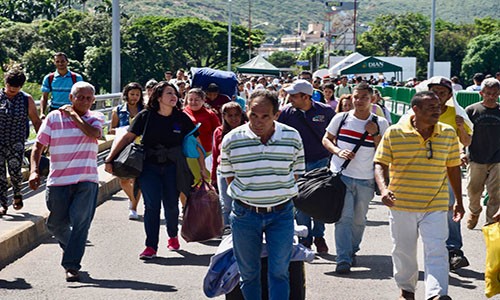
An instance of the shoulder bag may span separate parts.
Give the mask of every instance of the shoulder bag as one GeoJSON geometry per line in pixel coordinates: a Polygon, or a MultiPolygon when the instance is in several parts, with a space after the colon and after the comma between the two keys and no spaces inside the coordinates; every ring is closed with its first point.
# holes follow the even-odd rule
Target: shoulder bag
{"type": "MultiPolygon", "coordinates": [[[[342,212],[346,190],[346,186],[341,179],[341,174],[351,161],[347,160],[342,164],[340,172],[334,173],[327,167],[318,168],[307,172],[301,177],[297,181],[299,191],[297,196],[293,198],[295,207],[316,220],[326,223],[335,223],[340,219],[342,212]]],[[[352,151],[356,153],[367,136],[369,132],[365,131],[352,151]]],[[[344,116],[339,126],[337,137],[345,121],[346,116],[344,116]]],[[[372,116],[372,121],[377,122],[377,118],[372,116]]]]}
{"type": "Polygon", "coordinates": [[[143,164],[145,155],[144,151],[143,142],[144,137],[149,121],[150,116],[150,112],[147,112],[146,121],[142,134],[140,145],[133,142],[124,147],[120,153],[116,157],[113,161],[113,175],[124,178],[134,178],[138,177],[141,173],[143,168],[143,164]]]}

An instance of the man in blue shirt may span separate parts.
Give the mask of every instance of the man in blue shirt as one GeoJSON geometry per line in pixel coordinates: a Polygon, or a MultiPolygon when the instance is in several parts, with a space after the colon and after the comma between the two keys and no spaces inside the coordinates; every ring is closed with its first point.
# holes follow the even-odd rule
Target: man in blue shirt
{"type": "MultiPolygon", "coordinates": [[[[323,147],[322,140],[326,128],[335,114],[334,110],[328,105],[311,100],[314,90],[312,84],[305,80],[301,79],[284,89],[289,95],[290,105],[284,108],[279,117],[278,121],[294,128],[298,131],[304,144],[306,171],[326,166],[328,165],[330,157],[330,152],[323,147]]],[[[301,243],[309,248],[312,246],[313,238],[318,253],[328,253],[328,247],[325,241],[324,236],[325,227],[323,222],[313,220],[313,227],[311,230],[311,217],[297,209],[296,216],[297,224],[307,226],[309,230],[308,236],[301,239],[301,243]]]]}
{"type": "Polygon", "coordinates": [[[45,118],[45,114],[62,106],[67,104],[71,104],[69,97],[70,92],[74,83],[84,80],[81,75],[70,71],[68,68],[68,59],[66,54],[62,52],[59,52],[54,55],[54,64],[56,68],[55,72],[48,74],[44,77],[41,89],[42,93],[42,97],[40,103],[40,117],[41,119],[45,118]],[[50,101],[47,112],[47,108],[49,97],[49,93],[51,94],[50,101]]]}

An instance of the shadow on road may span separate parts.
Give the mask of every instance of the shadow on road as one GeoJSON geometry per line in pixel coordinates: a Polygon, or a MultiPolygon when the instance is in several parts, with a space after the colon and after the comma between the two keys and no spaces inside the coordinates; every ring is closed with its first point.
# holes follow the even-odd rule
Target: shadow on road
{"type": "MultiPolygon", "coordinates": [[[[476,280],[480,280],[484,281],[484,273],[480,273],[469,269],[460,269],[451,273],[449,280],[449,285],[450,285],[472,290],[478,288],[477,284],[473,284],[473,281],[468,279],[469,278],[476,280]]],[[[419,275],[419,281],[424,281],[424,272],[420,270],[419,275]]]]}
{"type": "Polygon", "coordinates": [[[67,288],[74,288],[74,289],[90,287],[95,288],[120,289],[140,290],[144,290],[162,292],[175,292],[178,290],[176,288],[170,285],[164,285],[146,282],[142,282],[130,280],[123,280],[101,279],[96,279],[91,277],[88,272],[82,271],[80,274],[81,281],[79,285],[72,285],[67,288]]]}
{"type": "Polygon", "coordinates": [[[184,257],[161,257],[157,256],[157,257],[151,260],[145,261],[146,264],[153,264],[169,266],[180,266],[184,265],[201,266],[209,266],[210,258],[214,255],[212,254],[197,255],[184,250],[175,251],[184,257]]]}
{"type": "Polygon", "coordinates": [[[32,285],[26,282],[26,280],[22,278],[17,278],[13,281],[8,281],[0,279],[0,289],[20,290],[32,289],[32,285]]]}
{"type": "Polygon", "coordinates": [[[389,222],[387,221],[372,221],[368,220],[366,223],[366,226],[370,226],[374,227],[379,226],[389,226],[389,222]]]}
{"type": "Polygon", "coordinates": [[[34,223],[39,219],[43,217],[39,215],[34,215],[30,213],[24,212],[17,212],[13,210],[9,209],[9,210],[5,216],[0,217],[0,220],[3,220],[9,222],[24,222],[30,220],[34,223]]]}
{"type": "Polygon", "coordinates": [[[390,256],[378,255],[370,255],[368,256],[357,256],[356,259],[357,262],[355,266],[351,268],[351,273],[348,275],[340,275],[334,272],[335,271],[329,272],[323,274],[331,276],[348,277],[354,279],[389,279],[393,277],[392,272],[392,260],[390,256]]]}

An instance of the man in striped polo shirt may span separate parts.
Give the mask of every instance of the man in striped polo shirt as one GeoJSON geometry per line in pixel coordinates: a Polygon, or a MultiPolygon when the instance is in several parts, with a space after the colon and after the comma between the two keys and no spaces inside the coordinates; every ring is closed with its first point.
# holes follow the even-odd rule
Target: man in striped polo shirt
{"type": "Polygon", "coordinates": [[[66,54],[62,52],[57,52],[54,56],[54,64],[56,68],[55,72],[46,75],[43,80],[41,89],[42,95],[40,102],[40,118],[44,119],[47,113],[53,110],[56,110],[63,105],[70,104],[69,94],[74,83],[84,80],[80,74],[70,71],[68,67],[68,58],[66,54]],[[49,92],[50,94],[50,105],[47,107],[49,103],[49,92]]]}
{"type": "Polygon", "coordinates": [[[38,167],[42,151],[46,147],[50,147],[51,159],[50,170],[46,185],[46,202],[50,213],[47,220],[47,227],[57,240],[63,250],[62,265],[65,269],[66,281],[78,281],[80,265],[84,252],[89,228],[95,211],[98,189],[97,155],[98,149],[97,139],[101,136],[104,117],[102,113],[89,111],[95,99],[95,91],[93,86],[86,82],[77,82],[71,89],[70,97],[71,105],[65,105],[47,115],[39,130],[32,153],[29,184],[34,191],[40,186],[40,179],[38,167]]]}
{"type": "Polygon", "coordinates": [[[400,299],[413,299],[418,277],[417,252],[417,241],[419,232],[424,245],[425,281],[425,299],[451,299],[446,295],[448,291],[448,252],[446,248],[446,242],[448,235],[447,212],[448,208],[448,178],[456,196],[454,207],[454,221],[458,222],[463,217],[464,209],[462,202],[459,148],[455,131],[451,126],[438,122],[441,110],[439,99],[432,91],[416,93],[410,102],[415,115],[402,122],[390,127],[384,135],[377,149],[375,157],[375,178],[382,195],[382,202],[390,208],[390,226],[393,245],[392,255],[394,268],[394,277],[401,292],[400,299]]]}
{"type": "Polygon", "coordinates": [[[228,193],[234,200],[230,217],[233,237],[233,247],[241,278],[241,289],[245,299],[261,299],[262,295],[261,278],[261,251],[264,232],[268,251],[269,289],[270,299],[289,299],[290,290],[288,270],[292,249],[294,227],[293,222],[293,205],[290,199],[297,194],[296,179],[305,171],[304,153],[302,141],[298,132],[293,128],[275,121],[278,116],[279,104],[277,94],[266,90],[257,90],[250,96],[247,106],[248,123],[234,129],[225,136],[222,142],[220,170],[222,175],[228,182],[228,193]]]}

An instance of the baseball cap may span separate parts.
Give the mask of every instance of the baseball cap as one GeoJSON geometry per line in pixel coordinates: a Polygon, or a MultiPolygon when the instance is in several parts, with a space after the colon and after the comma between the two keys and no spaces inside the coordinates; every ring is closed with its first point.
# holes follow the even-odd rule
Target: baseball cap
{"type": "Polygon", "coordinates": [[[429,79],[427,84],[428,88],[435,85],[443,86],[447,88],[451,91],[452,91],[452,83],[448,78],[441,76],[434,76],[429,79]]]}
{"type": "Polygon", "coordinates": [[[312,84],[305,80],[301,79],[295,81],[289,86],[284,89],[287,93],[293,95],[299,93],[307,94],[308,95],[312,96],[313,92],[313,88],[312,84]]]}

